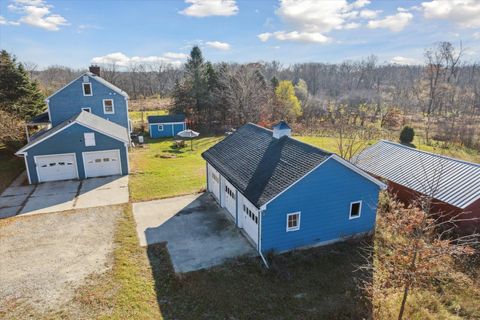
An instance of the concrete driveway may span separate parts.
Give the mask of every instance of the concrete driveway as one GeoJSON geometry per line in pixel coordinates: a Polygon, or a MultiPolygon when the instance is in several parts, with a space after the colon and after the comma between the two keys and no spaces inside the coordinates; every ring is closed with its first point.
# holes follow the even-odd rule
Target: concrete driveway
{"type": "Polygon", "coordinates": [[[224,209],[219,207],[210,194],[202,194],[200,195],[190,195],[161,200],[138,203],[133,203],[133,211],[137,226],[137,230],[141,245],[144,246],[155,243],[166,242],[173,265],[176,272],[188,272],[218,265],[229,259],[244,255],[257,255],[253,247],[234,225],[224,209]]]}
{"type": "Polygon", "coordinates": [[[30,215],[62,211],[73,209],[77,209],[112,205],[125,203],[129,201],[128,182],[128,176],[113,176],[109,177],[94,178],[83,180],[75,180],[48,182],[35,185],[19,185],[16,181],[0,195],[0,218],[5,218],[17,215],[30,215]]]}

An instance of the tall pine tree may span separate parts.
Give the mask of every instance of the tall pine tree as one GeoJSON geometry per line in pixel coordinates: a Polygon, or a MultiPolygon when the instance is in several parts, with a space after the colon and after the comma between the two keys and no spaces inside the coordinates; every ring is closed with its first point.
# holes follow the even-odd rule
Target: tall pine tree
{"type": "Polygon", "coordinates": [[[43,111],[45,107],[43,94],[40,91],[36,82],[30,79],[22,64],[17,62],[15,58],[3,49],[0,53],[0,110],[10,113],[14,116],[21,119],[27,119],[43,111]]]}

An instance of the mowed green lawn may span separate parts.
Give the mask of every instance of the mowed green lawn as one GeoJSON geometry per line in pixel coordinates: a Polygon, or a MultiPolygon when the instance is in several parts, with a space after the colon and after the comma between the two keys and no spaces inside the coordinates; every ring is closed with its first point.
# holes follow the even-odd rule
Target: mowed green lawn
{"type": "Polygon", "coordinates": [[[205,179],[206,173],[206,167],[205,162],[200,154],[219,141],[224,137],[201,137],[193,141],[194,151],[190,150],[190,143],[188,142],[185,148],[178,149],[174,147],[172,139],[146,139],[145,148],[136,148],[130,152],[130,164],[131,168],[130,181],[129,185],[130,189],[131,200],[135,202],[169,197],[201,191],[206,185],[205,179]]]}
{"type": "MultiPolygon", "coordinates": [[[[145,148],[136,148],[130,152],[130,164],[131,168],[130,183],[131,200],[135,202],[157,199],[198,192],[204,189],[206,185],[205,178],[206,173],[205,162],[200,154],[221,140],[223,136],[203,137],[194,140],[194,150],[191,151],[188,142],[186,148],[178,149],[173,148],[173,139],[146,139],[145,148]]],[[[480,162],[480,156],[478,152],[471,150],[459,148],[446,149],[424,145],[417,142],[417,147],[422,150],[438,153],[474,162],[480,162]]],[[[328,151],[338,153],[338,143],[336,138],[332,137],[302,136],[293,136],[297,139],[328,151]]],[[[375,143],[375,141],[369,141],[366,145],[375,143]]]]}

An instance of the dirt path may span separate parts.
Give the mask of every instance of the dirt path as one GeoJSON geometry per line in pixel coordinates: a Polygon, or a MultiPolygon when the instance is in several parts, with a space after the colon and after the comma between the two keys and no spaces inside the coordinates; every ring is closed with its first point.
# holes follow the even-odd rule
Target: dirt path
{"type": "Polygon", "coordinates": [[[112,263],[113,237],[117,220],[123,210],[122,206],[115,206],[85,209],[67,212],[17,218],[13,221],[0,224],[0,317],[17,318],[26,316],[25,311],[32,310],[36,313],[51,311],[72,299],[76,289],[84,283],[86,278],[96,273],[101,273],[109,269],[112,263]]]}

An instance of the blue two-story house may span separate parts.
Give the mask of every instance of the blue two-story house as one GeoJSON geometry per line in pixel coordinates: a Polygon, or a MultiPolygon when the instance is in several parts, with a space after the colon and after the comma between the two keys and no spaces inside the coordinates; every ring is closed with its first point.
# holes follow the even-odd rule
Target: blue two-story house
{"type": "Polygon", "coordinates": [[[347,161],[336,155],[299,141],[291,137],[291,129],[285,122],[281,122],[271,130],[248,123],[206,151],[202,155],[207,162],[207,188],[235,222],[236,226],[242,229],[247,237],[261,254],[270,251],[281,252],[297,248],[330,243],[354,236],[372,232],[375,226],[376,212],[379,190],[386,188],[384,184],[347,161]]]}
{"type": "Polygon", "coordinates": [[[29,181],[32,184],[49,181],[76,179],[115,175],[125,175],[129,174],[128,155],[128,149],[130,142],[130,122],[128,116],[128,95],[123,91],[100,77],[100,67],[92,66],[90,70],[57,91],[46,99],[48,110],[44,113],[34,118],[30,125],[36,121],[40,124],[47,125],[45,129],[30,137],[28,143],[15,154],[24,157],[29,181]]]}

